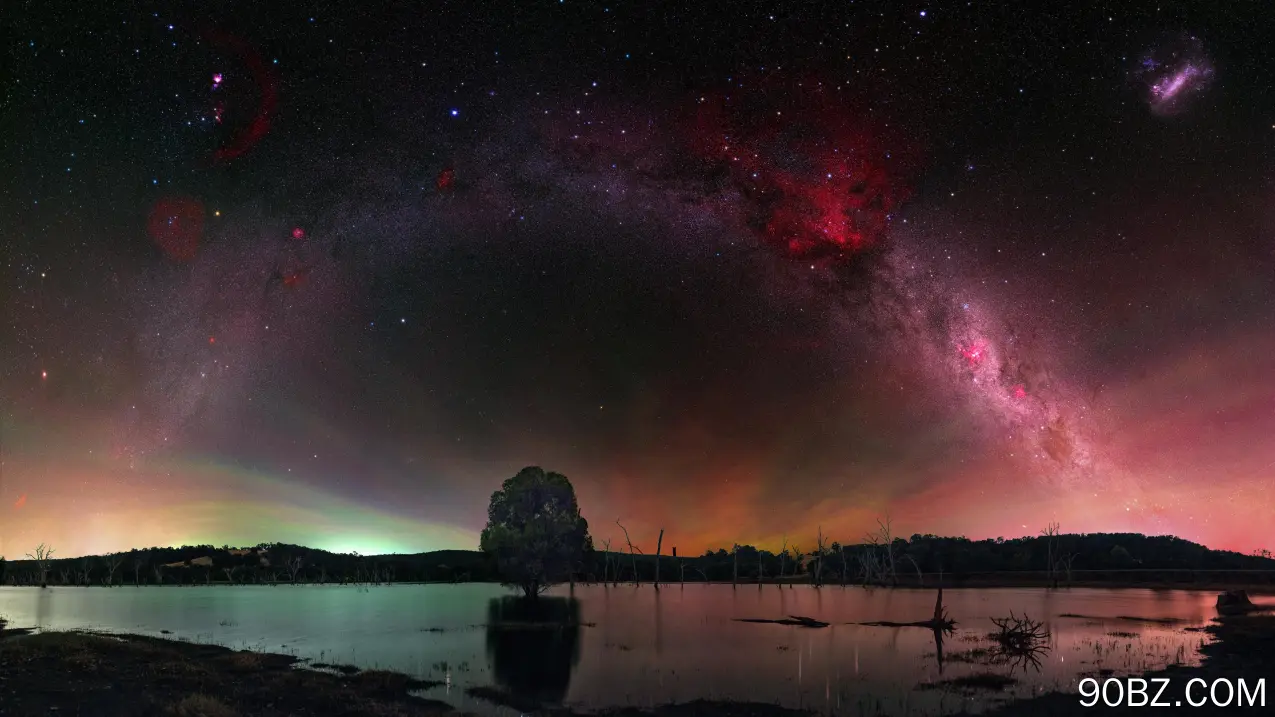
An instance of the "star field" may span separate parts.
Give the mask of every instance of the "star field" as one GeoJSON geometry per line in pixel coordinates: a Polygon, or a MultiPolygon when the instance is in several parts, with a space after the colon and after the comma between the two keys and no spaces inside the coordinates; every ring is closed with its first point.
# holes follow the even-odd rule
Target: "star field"
{"type": "Polygon", "coordinates": [[[1170,533],[1228,550],[1269,547],[1275,456],[1275,228],[1270,199],[1275,113],[1258,10],[1191,3],[1042,10],[932,5],[549,2],[309,4],[137,10],[33,2],[5,21],[8,65],[0,101],[0,240],[4,299],[0,371],[0,554],[52,542],[63,556],[156,544],[289,542],[364,552],[473,548],[492,489],[524,465],[542,465],[572,478],[585,516],[601,527],[620,519],[639,536],[665,528],[684,552],[825,532],[853,541],[888,511],[902,532],[1014,536],[1059,520],[1066,531],[1170,533]]]}

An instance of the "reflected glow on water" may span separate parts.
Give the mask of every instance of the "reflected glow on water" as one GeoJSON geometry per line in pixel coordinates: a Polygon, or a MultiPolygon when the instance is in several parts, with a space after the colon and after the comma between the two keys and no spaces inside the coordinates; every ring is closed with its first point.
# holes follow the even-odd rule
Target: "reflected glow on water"
{"type": "Polygon", "coordinates": [[[751,700],[855,714],[948,713],[1052,689],[1074,689],[1080,677],[1096,671],[1141,672],[1177,662],[1196,665],[1204,634],[1184,629],[1205,625],[1214,615],[1212,592],[1030,588],[946,590],[943,599],[957,630],[942,639],[942,665],[933,632],[922,628],[871,627],[846,623],[925,620],[933,613],[935,592],[926,590],[707,585],[577,587],[570,599],[565,588],[553,591],[540,607],[528,610],[496,584],[453,585],[220,587],[0,588],[0,613],[17,625],[56,629],[86,628],[157,635],[295,655],[315,661],[392,669],[452,684],[428,692],[468,710],[509,714],[465,695],[465,686],[492,685],[543,701],[560,701],[584,709],[623,705],[648,705],[701,698],[751,700]],[[1044,621],[1050,632],[1038,665],[986,664],[993,618],[1012,613],[1044,621]],[[1018,680],[991,699],[986,692],[966,693],[946,681],[988,672],[1018,680]],[[800,614],[833,624],[823,629],[734,622],[734,618],[776,619],[800,614]],[[1126,620],[1119,616],[1178,621],[1126,620]]]}

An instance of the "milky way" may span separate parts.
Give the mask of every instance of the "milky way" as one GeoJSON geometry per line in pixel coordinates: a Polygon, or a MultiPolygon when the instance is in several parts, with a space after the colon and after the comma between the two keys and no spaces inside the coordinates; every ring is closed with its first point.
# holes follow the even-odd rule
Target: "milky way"
{"type": "Polygon", "coordinates": [[[182,540],[316,542],[420,548],[473,547],[492,489],[528,463],[570,475],[592,525],[620,519],[643,541],[665,528],[683,551],[749,542],[778,548],[785,534],[852,539],[888,511],[902,530],[985,536],[1030,534],[1056,519],[1068,530],[1153,530],[1250,550],[1270,505],[1275,273],[1271,249],[1269,48],[1253,37],[1264,16],[1257,6],[1186,16],[1171,8],[1070,6],[1053,14],[807,3],[783,13],[755,4],[520,3],[514,23],[455,2],[388,21],[360,8],[259,4],[242,13],[205,5],[132,13],[97,4],[73,15],[43,4],[17,16],[4,107],[18,121],[3,146],[4,295],[0,373],[4,443],[0,538],[26,550],[44,540],[72,553],[182,540]]]}
{"type": "MultiPolygon", "coordinates": [[[[312,218],[310,231],[261,214],[232,223],[158,315],[145,323],[155,328],[150,394],[160,413],[130,440],[148,435],[152,447],[190,422],[214,397],[246,399],[246,372],[268,360],[265,350],[294,360],[318,361],[334,308],[364,300],[356,276],[466,245],[491,232],[514,232],[537,208],[520,198],[529,194],[614,221],[665,226],[664,252],[719,252],[723,244],[767,249],[757,266],[778,262],[797,270],[790,296],[806,291],[846,307],[844,330],[857,342],[929,377],[928,392],[969,417],[985,444],[1013,459],[1045,489],[1098,491],[1136,507],[1139,494],[1095,443],[1094,391],[1079,388],[1084,379],[1056,361],[1062,323],[997,292],[998,280],[970,256],[959,256],[960,270],[953,269],[950,226],[905,221],[918,153],[912,144],[854,109],[816,79],[770,78],[731,94],[688,96],[681,101],[695,110],[658,118],[649,111],[615,103],[583,120],[570,117],[540,123],[536,129],[483,139],[410,176],[379,171],[370,164],[352,171],[358,179],[340,186],[332,206],[312,218]]],[[[409,131],[402,144],[421,145],[430,141],[409,131]]],[[[771,281],[764,269],[754,268],[757,281],[771,281]]]]}

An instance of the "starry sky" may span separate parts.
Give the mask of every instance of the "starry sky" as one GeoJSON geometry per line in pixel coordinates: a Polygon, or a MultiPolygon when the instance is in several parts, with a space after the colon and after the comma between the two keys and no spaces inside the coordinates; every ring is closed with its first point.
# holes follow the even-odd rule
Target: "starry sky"
{"type": "Polygon", "coordinates": [[[558,2],[87,4],[52,0],[5,14],[0,89],[0,348],[0,552],[15,558],[45,541],[67,556],[154,545],[286,542],[368,553],[475,547],[491,491],[526,464],[570,476],[596,539],[619,538],[618,518],[642,546],[659,531],[684,554],[738,544],[813,543],[815,531],[854,542],[889,513],[897,535],[1029,536],[1057,520],[1065,532],[1163,532],[1242,552],[1275,545],[1275,343],[1274,62],[1258,3],[1002,3],[558,2]]]}

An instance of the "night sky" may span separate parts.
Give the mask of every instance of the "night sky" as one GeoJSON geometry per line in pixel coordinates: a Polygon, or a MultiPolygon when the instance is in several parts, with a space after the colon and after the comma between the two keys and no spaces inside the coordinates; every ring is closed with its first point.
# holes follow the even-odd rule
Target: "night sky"
{"type": "Polygon", "coordinates": [[[888,512],[898,535],[1030,536],[1056,520],[1066,532],[1163,532],[1242,552],[1275,543],[1275,95],[1268,12],[1258,3],[1050,3],[701,2],[135,3],[16,2],[2,17],[0,77],[0,422],[0,552],[16,558],[44,541],[66,556],[156,545],[286,542],[368,553],[475,547],[491,492],[524,465],[540,465],[572,479],[595,538],[621,537],[616,518],[648,549],[659,529],[684,554],[741,543],[813,545],[815,531],[854,543],[888,512]]]}

